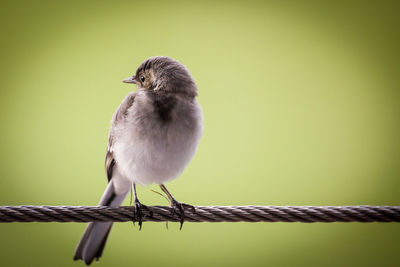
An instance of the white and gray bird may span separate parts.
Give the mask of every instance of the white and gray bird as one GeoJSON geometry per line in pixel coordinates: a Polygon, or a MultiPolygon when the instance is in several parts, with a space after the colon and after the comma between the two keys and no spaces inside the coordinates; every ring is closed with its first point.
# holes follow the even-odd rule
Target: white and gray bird
{"type": "MultiPolygon", "coordinates": [[[[196,99],[197,93],[197,87],[187,68],[176,60],[168,57],[151,57],[141,64],[134,75],[122,82],[137,84],[138,90],[127,95],[115,112],[112,118],[105,164],[108,180],[108,185],[100,200],[99,205],[117,207],[121,205],[131,189],[134,191],[135,216],[141,228],[142,215],[140,210],[147,207],[139,202],[136,192],[136,184],[145,185],[158,184],[166,194],[175,212],[180,216],[182,225],[184,218],[184,208],[189,205],[176,201],[163,184],[179,176],[195,154],[202,132],[203,126],[202,111],[196,99]]],[[[90,222],[76,249],[74,259],[80,259],[89,265],[95,258],[99,260],[113,222],[90,222]]]]}

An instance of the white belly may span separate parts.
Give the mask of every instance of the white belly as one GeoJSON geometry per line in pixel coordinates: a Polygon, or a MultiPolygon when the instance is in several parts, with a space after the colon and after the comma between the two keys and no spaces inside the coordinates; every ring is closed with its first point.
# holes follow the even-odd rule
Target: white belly
{"type": "Polygon", "coordinates": [[[202,120],[200,111],[198,119],[198,126],[193,129],[188,129],[183,122],[177,120],[165,125],[160,125],[156,126],[146,135],[140,134],[134,127],[130,128],[125,125],[124,130],[115,141],[113,152],[118,167],[123,175],[134,183],[145,185],[154,183],[159,184],[164,183],[179,176],[195,154],[202,131],[202,120]]]}

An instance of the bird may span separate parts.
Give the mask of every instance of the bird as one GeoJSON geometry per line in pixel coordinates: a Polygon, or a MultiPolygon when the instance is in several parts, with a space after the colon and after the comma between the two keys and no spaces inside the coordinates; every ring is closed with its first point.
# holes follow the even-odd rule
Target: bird
{"type": "MultiPolygon", "coordinates": [[[[108,140],[105,165],[108,184],[99,202],[99,206],[119,207],[132,189],[134,199],[134,217],[141,229],[143,216],[142,209],[149,209],[139,201],[136,190],[136,185],[146,185],[157,184],[166,195],[172,208],[172,212],[180,218],[180,228],[183,225],[185,208],[194,211],[194,207],[188,204],[178,202],[163,184],[173,179],[179,177],[196,152],[203,130],[203,116],[201,107],[196,98],[198,94],[197,86],[188,69],[181,62],[166,56],[155,56],[147,59],[141,63],[133,76],[123,80],[122,82],[137,85],[137,90],[130,93],[125,97],[113,115],[108,140]]],[[[83,260],[88,266],[94,259],[99,260],[102,254],[113,222],[90,222],[77,246],[73,260],[83,260]]]]}

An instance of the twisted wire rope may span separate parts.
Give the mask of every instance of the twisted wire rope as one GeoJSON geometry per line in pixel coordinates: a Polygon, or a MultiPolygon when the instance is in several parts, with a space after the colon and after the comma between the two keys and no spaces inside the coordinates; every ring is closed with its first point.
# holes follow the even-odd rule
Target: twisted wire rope
{"type": "MultiPolygon", "coordinates": [[[[400,222],[400,206],[195,206],[195,211],[188,209],[185,210],[185,221],[190,222],[301,222],[305,223],[320,222],[400,222]]],[[[0,206],[0,223],[15,222],[76,222],[109,221],[118,222],[135,221],[134,211],[134,207],[130,206],[123,206],[116,208],[105,206],[0,206]]],[[[166,222],[164,221],[179,222],[180,218],[171,207],[161,206],[149,206],[148,209],[142,209],[143,221],[166,222]]]]}

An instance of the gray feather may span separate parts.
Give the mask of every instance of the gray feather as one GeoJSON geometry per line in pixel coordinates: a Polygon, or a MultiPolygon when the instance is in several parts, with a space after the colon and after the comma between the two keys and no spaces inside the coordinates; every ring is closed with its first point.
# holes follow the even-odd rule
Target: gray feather
{"type": "Polygon", "coordinates": [[[105,161],[105,164],[108,182],[112,179],[114,166],[115,165],[115,161],[113,153],[114,135],[114,131],[113,133],[112,129],[117,123],[125,118],[128,112],[128,109],[133,105],[136,94],[136,92],[132,92],[126,96],[120,105],[115,112],[113,116],[111,121],[112,127],[109,136],[105,161]]]}
{"type": "MultiPolygon", "coordinates": [[[[92,222],[88,224],[88,225],[83,236],[77,246],[75,253],[74,260],[82,259],[88,266],[95,258],[99,259],[102,254],[107,238],[112,226],[112,222],[92,222]]],[[[99,206],[106,206],[117,207],[121,205],[129,191],[123,194],[119,195],[115,194],[114,186],[112,181],[110,181],[100,201],[99,206]]]]}
{"type": "MultiPolygon", "coordinates": [[[[129,81],[133,81],[138,87],[138,91],[130,93],[122,102],[114,114],[112,119],[105,161],[106,172],[109,183],[100,201],[99,205],[116,207],[121,205],[133,184],[141,184],[145,185],[153,183],[161,184],[177,177],[181,173],[194,155],[203,129],[202,111],[196,99],[197,93],[197,87],[187,68],[177,61],[167,57],[152,57],[141,64],[136,73],[129,81]]],[[[87,265],[101,255],[112,226],[112,222],[93,222],[88,224],[87,228],[76,250],[74,260],[83,259],[87,265]]]]}

